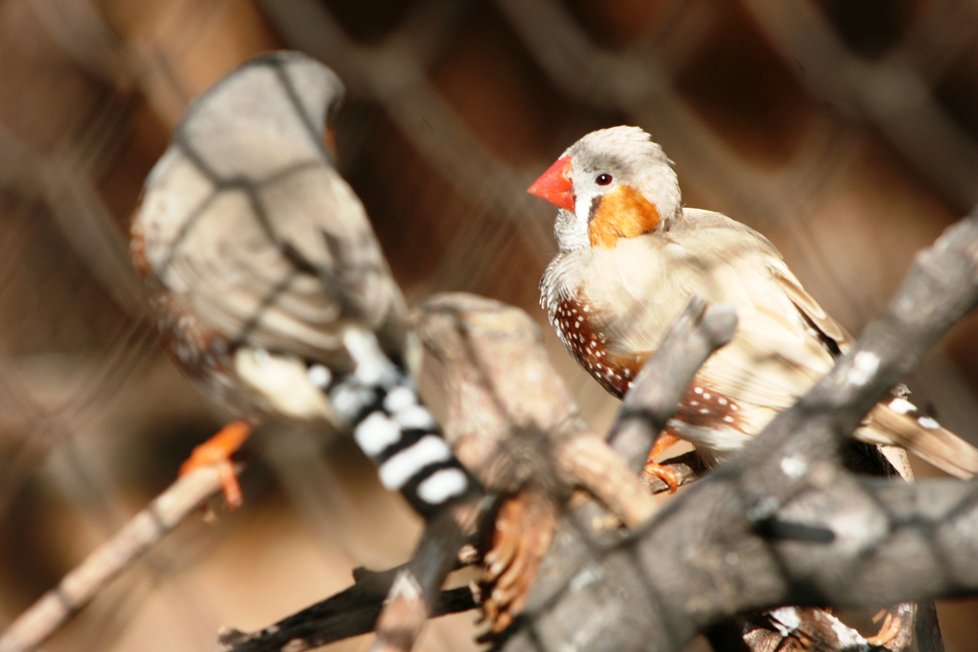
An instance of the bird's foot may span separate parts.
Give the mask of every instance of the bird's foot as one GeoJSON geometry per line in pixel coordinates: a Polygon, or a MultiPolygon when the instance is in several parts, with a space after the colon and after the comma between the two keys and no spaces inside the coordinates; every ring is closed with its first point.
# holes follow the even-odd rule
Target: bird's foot
{"type": "Polygon", "coordinates": [[[896,609],[882,609],[874,615],[872,619],[874,623],[878,623],[882,621],[878,633],[872,636],[866,637],[867,642],[874,646],[887,647],[892,640],[899,635],[904,625],[903,620],[896,609]]]}
{"type": "Polygon", "coordinates": [[[502,504],[496,517],[491,548],[484,557],[485,566],[480,584],[483,595],[482,605],[484,617],[490,623],[490,631],[494,634],[501,632],[509,626],[522,609],[532,587],[542,560],[551,543],[557,516],[554,506],[540,490],[525,489],[502,504]]]}
{"type": "Polygon", "coordinates": [[[673,469],[668,466],[661,465],[650,458],[646,463],[643,472],[649,476],[660,479],[667,485],[669,493],[675,493],[682,480],[682,476],[673,469]]]}
{"type": "Polygon", "coordinates": [[[253,430],[252,424],[244,420],[237,420],[228,424],[204,443],[196,447],[189,458],[181,465],[180,476],[185,475],[202,466],[215,466],[219,473],[226,504],[232,509],[240,507],[243,502],[243,495],[230,457],[241,447],[253,430]]]}
{"type": "Polygon", "coordinates": [[[671,468],[662,465],[656,462],[654,458],[662,454],[670,447],[679,441],[678,437],[667,430],[660,433],[648,454],[646,463],[643,472],[649,476],[656,477],[663,481],[667,485],[670,494],[675,493],[682,480],[681,475],[671,468]]]}

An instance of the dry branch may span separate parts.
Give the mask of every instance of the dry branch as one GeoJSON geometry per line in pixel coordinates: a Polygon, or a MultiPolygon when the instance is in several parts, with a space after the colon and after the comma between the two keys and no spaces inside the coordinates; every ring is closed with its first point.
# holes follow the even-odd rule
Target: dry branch
{"type": "MultiPolygon", "coordinates": [[[[290,652],[298,652],[372,631],[386,596],[401,566],[382,572],[372,572],[361,569],[354,572],[355,583],[349,588],[261,630],[251,633],[246,633],[230,628],[220,633],[221,650],[228,652],[277,652],[286,649],[290,652]]],[[[476,605],[470,589],[464,587],[442,591],[432,610],[432,617],[473,609],[476,605]]]]}
{"type": "Polygon", "coordinates": [[[180,478],[156,498],[148,507],[137,514],[111,539],[98,548],[78,566],[66,575],[56,587],[45,594],[6,629],[0,637],[0,652],[25,652],[33,649],[45,640],[82,608],[110,582],[136,561],[206,501],[222,490],[221,475],[215,467],[201,467],[180,478]]]}
{"type": "Polygon", "coordinates": [[[695,374],[710,355],[730,340],[736,326],[735,310],[727,306],[710,306],[695,296],[673,326],[662,344],[651,356],[636,379],[635,384],[626,397],[609,437],[612,446],[636,471],[643,468],[648,452],[657,436],[676,409],[695,374]]]}
{"type": "MultiPolygon", "coordinates": [[[[498,646],[509,651],[561,648],[604,650],[679,648],[698,632],[737,615],[787,604],[862,606],[978,591],[978,572],[971,564],[978,552],[978,484],[936,480],[915,485],[860,478],[843,470],[837,451],[871,405],[905,374],[950,324],[974,304],[977,290],[974,253],[978,248],[978,226],[973,218],[950,230],[931,251],[925,252],[887,314],[869,328],[854,351],[799,404],[784,413],[740,455],[677,498],[638,534],[595,528],[596,504],[565,513],[521,621],[498,646]],[[876,361],[867,374],[867,355],[876,361]]],[[[447,379],[449,407],[448,429],[462,458],[491,486],[516,488],[534,479],[561,496],[561,485],[579,481],[570,441],[586,432],[567,393],[546,364],[535,329],[519,312],[493,302],[454,294],[431,302],[424,309],[421,334],[447,379]]],[[[615,441],[634,463],[642,459],[653,432],[668,418],[674,401],[706,356],[729,337],[730,314],[693,303],[638,384],[615,441]]],[[[631,476],[616,468],[615,483],[631,476]]]]}

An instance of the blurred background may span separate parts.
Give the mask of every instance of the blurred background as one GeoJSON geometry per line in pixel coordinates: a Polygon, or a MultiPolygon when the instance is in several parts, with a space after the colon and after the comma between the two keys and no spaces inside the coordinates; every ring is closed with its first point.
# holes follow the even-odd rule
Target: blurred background
{"type": "MultiPolygon", "coordinates": [[[[687,205],[722,211],[762,231],[775,242],[811,293],[855,332],[883,306],[918,250],[978,202],[978,7],[974,0],[739,0],[498,0],[482,2],[443,0],[0,0],[0,626],[6,624],[173,480],[182,459],[225,420],[161,354],[128,261],[125,233],[142,184],[189,100],[238,63],[261,51],[286,47],[304,50],[334,67],[350,89],[336,129],[342,171],[364,200],[397,278],[415,304],[436,291],[466,289],[521,306],[542,323],[536,282],[553,253],[552,208],[525,195],[525,188],[568,144],[593,129],[627,122],[649,129],[676,163],[687,205]]],[[[46,650],[211,650],[219,625],[256,629],[348,585],[353,566],[388,567],[407,558],[419,525],[401,501],[379,490],[367,465],[345,440],[267,428],[246,446],[245,508],[209,521],[193,517],[44,646],[46,650]]],[[[973,318],[958,326],[911,381],[919,401],[967,438],[978,443],[978,339],[973,318]]],[[[553,362],[572,386],[589,421],[606,425],[616,405],[563,352],[547,327],[553,362]]],[[[941,602],[942,626],[949,650],[978,650],[978,601],[941,602]]],[[[474,650],[475,614],[461,614],[427,628],[421,650],[474,650]]],[[[369,641],[362,637],[334,647],[362,651],[369,641]]]]}

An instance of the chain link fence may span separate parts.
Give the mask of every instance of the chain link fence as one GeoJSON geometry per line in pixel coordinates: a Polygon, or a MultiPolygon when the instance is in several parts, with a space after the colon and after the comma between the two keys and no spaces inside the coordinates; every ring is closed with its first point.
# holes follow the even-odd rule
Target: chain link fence
{"type": "MultiPolygon", "coordinates": [[[[647,128],[676,163],[687,205],[720,210],[761,230],[776,243],[813,295],[854,332],[885,302],[917,250],[978,201],[978,3],[962,0],[845,2],[508,0],[490,2],[301,0],[143,0],[6,0],[0,3],[0,612],[9,621],[170,481],[188,451],[224,420],[160,353],[128,260],[125,232],[143,180],[190,98],[252,53],[284,47],[304,50],[332,66],[350,87],[337,127],[340,167],[367,207],[396,276],[413,301],[443,290],[467,290],[513,303],[537,318],[537,279],[553,252],[551,209],[525,195],[525,188],[566,146],[591,129],[627,122],[647,128]]],[[[47,650],[208,649],[220,624],[257,628],[347,585],[353,565],[390,566],[406,557],[419,527],[398,499],[385,494],[347,441],[267,428],[248,446],[244,510],[184,526],[48,644],[47,650]]],[[[978,350],[972,319],[956,328],[913,381],[918,395],[931,402],[947,425],[978,442],[975,414],[978,350]]],[[[616,405],[566,356],[548,331],[553,362],[569,379],[588,418],[597,427],[606,424],[616,405]]],[[[476,650],[471,613],[429,627],[421,650],[476,650]]],[[[941,604],[948,649],[976,647],[973,603],[941,604]]],[[[335,649],[365,649],[368,640],[358,638],[335,649]]]]}

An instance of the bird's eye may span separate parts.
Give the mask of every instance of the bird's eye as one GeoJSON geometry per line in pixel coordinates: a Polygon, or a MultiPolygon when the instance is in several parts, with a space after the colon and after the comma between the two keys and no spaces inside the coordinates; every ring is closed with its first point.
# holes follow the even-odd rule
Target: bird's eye
{"type": "Polygon", "coordinates": [[[595,182],[599,185],[604,186],[608,185],[612,182],[613,178],[610,174],[602,173],[595,178],[595,182]]]}

